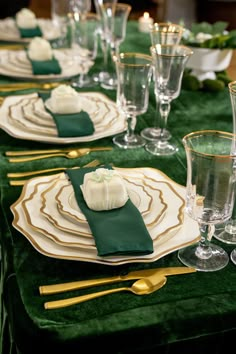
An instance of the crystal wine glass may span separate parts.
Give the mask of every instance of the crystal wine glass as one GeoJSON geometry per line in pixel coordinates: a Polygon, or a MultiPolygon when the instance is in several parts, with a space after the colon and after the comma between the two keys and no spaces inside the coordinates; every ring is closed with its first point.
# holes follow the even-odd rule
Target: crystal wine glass
{"type": "Polygon", "coordinates": [[[149,88],[152,72],[152,60],[151,56],[139,53],[122,53],[114,57],[116,66],[117,76],[117,102],[118,108],[127,116],[127,130],[125,133],[118,135],[113,138],[113,142],[120,147],[126,149],[141,147],[145,145],[145,140],[139,135],[134,133],[137,116],[146,112],[148,107],[149,97],[149,88]]]}
{"type": "MultiPolygon", "coordinates": [[[[223,242],[230,244],[236,244],[236,204],[234,201],[234,206],[232,214],[232,217],[224,224],[220,225],[216,229],[214,235],[215,238],[223,242]]],[[[233,121],[233,133],[236,134],[236,81],[231,81],[228,85],[230,96],[232,109],[233,121]]],[[[236,249],[232,251],[231,256],[231,260],[236,264],[236,249]]],[[[236,148],[234,152],[236,156],[236,148]]]]}
{"type": "Polygon", "coordinates": [[[130,5],[123,3],[118,3],[114,5],[113,3],[106,3],[101,7],[102,13],[102,19],[105,33],[105,37],[107,42],[108,48],[108,53],[107,74],[101,82],[101,86],[106,89],[116,89],[117,85],[117,80],[116,76],[114,60],[113,59],[114,55],[119,56],[119,48],[120,44],[124,41],[126,34],[126,29],[128,17],[130,13],[132,7],[130,5]]]}
{"type": "Polygon", "coordinates": [[[106,37],[106,32],[104,26],[102,12],[102,6],[108,3],[115,5],[117,2],[117,0],[94,0],[94,3],[97,15],[99,16],[100,24],[100,25],[98,33],[100,38],[100,44],[102,52],[103,57],[102,70],[97,73],[96,72],[93,76],[95,82],[101,82],[109,75],[108,72],[108,45],[106,37]]]}
{"type": "Polygon", "coordinates": [[[76,28],[74,37],[72,45],[74,56],[75,61],[76,59],[76,55],[79,61],[83,55],[87,60],[86,64],[86,68],[84,65],[84,72],[80,74],[78,78],[74,78],[72,81],[72,87],[94,87],[94,81],[92,76],[90,76],[88,72],[95,60],[97,55],[97,34],[99,27],[99,19],[96,13],[88,13],[83,15],[80,19],[76,24],[76,28]]]}
{"type": "MultiPolygon", "coordinates": [[[[184,28],[180,25],[172,23],[168,23],[162,22],[164,23],[155,23],[150,26],[150,36],[152,45],[154,46],[158,44],[175,45],[179,44],[183,34],[184,28]]],[[[154,126],[146,128],[141,131],[141,136],[148,140],[152,141],[157,139],[160,135],[161,130],[160,127],[158,107],[158,95],[156,95],[156,110],[154,120],[154,126]]],[[[163,134],[166,139],[170,139],[171,135],[168,130],[164,129],[163,134]]]]}
{"type": "Polygon", "coordinates": [[[179,250],[178,255],[181,262],[186,265],[195,268],[200,271],[214,271],[222,269],[227,265],[229,258],[226,252],[220,247],[210,241],[214,232],[215,225],[227,220],[231,217],[235,194],[235,190],[236,172],[234,167],[235,157],[232,147],[236,144],[236,135],[226,132],[211,130],[192,132],[183,138],[183,143],[185,148],[187,160],[187,177],[186,200],[186,211],[189,216],[198,222],[200,231],[201,238],[199,243],[179,250]]]}
{"type": "Polygon", "coordinates": [[[171,102],[179,96],[181,88],[182,78],[185,66],[189,58],[193,53],[191,49],[188,47],[180,45],[161,45],[157,44],[156,46],[151,46],[151,51],[154,69],[154,87],[156,99],[158,103],[160,118],[160,134],[155,141],[149,143],[145,146],[146,150],[154,155],[160,155],[162,156],[174,154],[178,150],[177,146],[169,142],[165,134],[168,119],[171,108],[171,102]]]}

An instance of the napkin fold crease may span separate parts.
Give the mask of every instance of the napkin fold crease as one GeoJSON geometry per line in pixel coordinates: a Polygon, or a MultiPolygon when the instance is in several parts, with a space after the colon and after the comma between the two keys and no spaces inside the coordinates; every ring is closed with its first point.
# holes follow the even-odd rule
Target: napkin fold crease
{"type": "MultiPolygon", "coordinates": [[[[92,135],[95,131],[93,123],[88,113],[84,111],[79,112],[71,114],[61,114],[55,113],[51,111],[46,107],[44,108],[50,113],[54,120],[56,125],[59,137],[76,137],[83,136],[92,135]]],[[[50,93],[38,93],[39,97],[41,97],[44,102],[50,98],[50,93]]]]}
{"type": "Polygon", "coordinates": [[[129,199],[123,207],[115,209],[102,211],[95,211],[90,209],[87,205],[83,197],[83,194],[80,187],[83,183],[84,175],[87,173],[95,170],[95,168],[82,168],[80,169],[67,169],[66,172],[72,184],[77,202],[79,207],[84,214],[90,227],[93,236],[95,240],[98,256],[104,257],[113,256],[119,256],[123,255],[128,256],[138,256],[147,255],[153,253],[153,242],[144,222],[142,216],[139,211],[130,199],[129,199]]]}

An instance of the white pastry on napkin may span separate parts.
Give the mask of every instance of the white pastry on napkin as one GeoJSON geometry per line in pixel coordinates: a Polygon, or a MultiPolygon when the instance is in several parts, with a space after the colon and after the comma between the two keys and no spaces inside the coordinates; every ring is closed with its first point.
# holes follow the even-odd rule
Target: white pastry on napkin
{"type": "Polygon", "coordinates": [[[76,90],[71,87],[72,86],[61,84],[63,85],[60,85],[56,88],[51,91],[51,96],[47,101],[46,99],[45,105],[48,109],[54,113],[61,114],[70,114],[80,112],[82,109],[82,102],[84,101],[80,96],[76,90]]]}
{"type": "Polygon", "coordinates": [[[19,12],[16,13],[16,23],[18,27],[27,28],[35,28],[37,25],[37,19],[34,13],[30,10],[26,8],[22,8],[19,12]]]}
{"type": "Polygon", "coordinates": [[[99,168],[94,171],[86,173],[84,176],[83,185],[80,186],[86,203],[89,208],[96,211],[107,210],[115,209],[124,206],[129,198],[125,183],[123,179],[118,172],[110,169],[103,168],[99,168]]]}
{"type": "Polygon", "coordinates": [[[34,37],[30,42],[28,48],[28,54],[30,59],[36,61],[44,61],[51,60],[53,57],[53,51],[50,44],[47,40],[40,37],[34,37]]]}

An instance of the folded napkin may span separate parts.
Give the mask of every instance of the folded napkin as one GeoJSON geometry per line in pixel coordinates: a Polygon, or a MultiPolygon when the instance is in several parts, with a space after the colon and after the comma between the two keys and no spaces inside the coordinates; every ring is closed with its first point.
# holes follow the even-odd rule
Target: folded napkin
{"type": "Polygon", "coordinates": [[[30,62],[32,67],[32,71],[34,75],[42,75],[57,74],[61,74],[61,70],[62,71],[59,63],[57,59],[54,57],[50,60],[41,61],[33,60],[27,54],[28,59],[30,62]]]}
{"type": "Polygon", "coordinates": [[[120,208],[103,211],[96,211],[89,209],[85,201],[80,187],[83,183],[84,174],[95,170],[95,168],[82,168],[80,169],[67,169],[66,172],[69,177],[74,190],[76,199],[79,207],[84,214],[87,220],[93,235],[97,249],[98,256],[104,257],[107,256],[117,256],[121,255],[130,256],[138,256],[150,254],[153,252],[153,242],[147,230],[142,217],[139,211],[129,199],[124,206],[120,208]]]}
{"type": "MultiPolygon", "coordinates": [[[[54,113],[45,107],[45,108],[52,116],[55,122],[57,129],[59,137],[76,137],[83,136],[92,135],[95,131],[93,123],[87,112],[81,111],[77,113],[71,114],[62,114],[54,113]]],[[[50,93],[39,93],[39,98],[40,96],[44,102],[50,97],[50,93]]]]}
{"type": "Polygon", "coordinates": [[[18,27],[17,25],[18,31],[19,29],[20,37],[23,38],[29,38],[38,37],[42,37],[42,32],[39,26],[37,26],[34,28],[26,28],[18,27]]]}

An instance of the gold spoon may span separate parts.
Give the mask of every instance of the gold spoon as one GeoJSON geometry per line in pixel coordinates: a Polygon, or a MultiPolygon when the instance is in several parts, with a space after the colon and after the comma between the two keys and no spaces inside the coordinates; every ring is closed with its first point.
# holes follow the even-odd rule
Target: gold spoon
{"type": "Polygon", "coordinates": [[[71,159],[81,157],[88,154],[92,151],[99,151],[99,150],[103,151],[106,150],[110,150],[113,148],[108,147],[104,147],[102,148],[96,148],[96,150],[95,149],[85,148],[74,150],[72,150],[68,152],[64,152],[52,154],[48,154],[33,156],[23,157],[11,158],[7,161],[16,163],[19,162],[24,162],[31,161],[35,160],[48,158],[55,157],[65,157],[71,159]]]}
{"type": "Polygon", "coordinates": [[[106,295],[123,291],[129,291],[137,295],[146,295],[151,293],[159,289],[165,285],[167,278],[162,275],[157,276],[152,276],[140,279],[134,282],[131,287],[125,287],[110,289],[102,291],[75,297],[66,299],[51,301],[44,303],[44,309],[53,309],[67,307],[73,305],[99,297],[106,295]]]}

